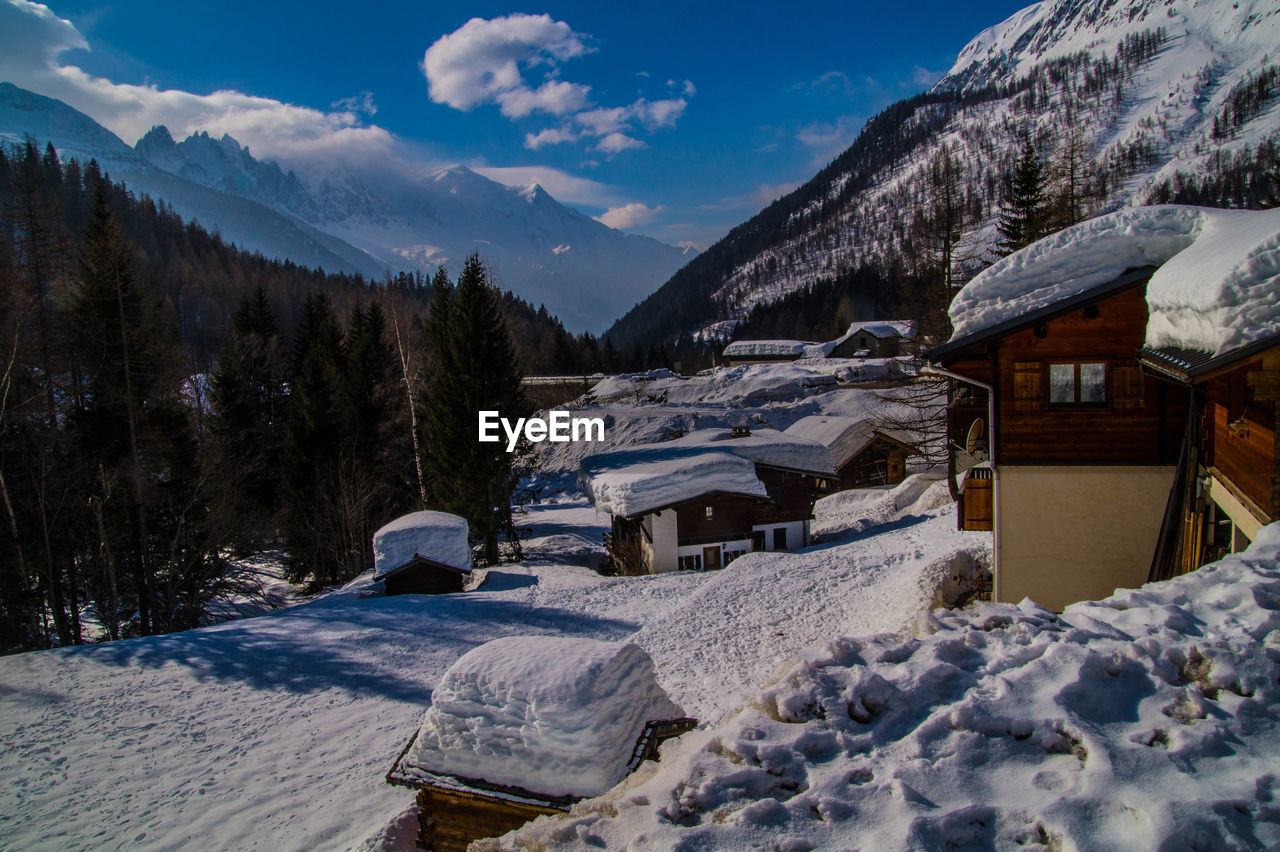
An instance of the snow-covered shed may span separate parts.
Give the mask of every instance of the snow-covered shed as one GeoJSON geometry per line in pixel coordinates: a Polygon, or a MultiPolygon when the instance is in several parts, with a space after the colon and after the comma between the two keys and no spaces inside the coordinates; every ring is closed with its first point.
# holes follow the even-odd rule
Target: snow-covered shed
{"type": "Polygon", "coordinates": [[[895,357],[910,349],[917,339],[917,328],[915,322],[898,320],[884,320],[851,324],[845,334],[831,344],[826,351],[826,357],[836,358],[871,357],[878,358],[895,357]]]}
{"type": "Polygon", "coordinates": [[[840,490],[898,484],[905,478],[906,458],[920,453],[910,436],[898,430],[878,425],[873,420],[830,415],[811,415],[796,422],[785,430],[786,434],[810,440],[826,447],[830,463],[838,477],[840,490]]]}
{"type": "Polygon", "coordinates": [[[988,432],[996,535],[995,592],[997,599],[1017,601],[1026,595],[1054,609],[1201,564],[1211,554],[1199,532],[1210,519],[1196,509],[1205,494],[1240,531],[1239,547],[1254,527],[1276,516],[1275,402],[1271,398],[1280,328],[1280,210],[1253,212],[1170,205],[1127,209],[1078,224],[1004,258],[967,284],[950,306],[955,336],[927,354],[936,369],[959,379],[964,393],[951,400],[951,444],[973,427],[988,432]],[[1251,486],[1244,470],[1262,471],[1251,486]]]}
{"type": "Polygon", "coordinates": [[[432,594],[462,591],[466,580],[471,575],[471,553],[467,520],[456,515],[435,511],[418,511],[401,516],[377,530],[373,537],[374,579],[384,583],[388,595],[408,593],[432,594]]]}
{"type": "Polygon", "coordinates": [[[611,556],[619,572],[635,574],[683,570],[714,570],[753,550],[789,550],[807,545],[814,498],[833,489],[835,476],[824,446],[777,430],[739,427],[730,430],[704,429],[673,440],[592,455],[581,461],[579,478],[593,505],[611,514],[613,527],[607,538],[611,556]]]}
{"type": "Polygon", "coordinates": [[[466,653],[448,669],[435,689],[418,731],[387,775],[388,782],[418,789],[423,846],[432,849],[465,849],[468,841],[503,833],[539,815],[564,810],[577,799],[599,795],[618,783],[644,760],[656,757],[658,743],[695,726],[659,685],[651,658],[636,644],[556,636],[512,636],[491,641],[466,653]]]}
{"type": "Polygon", "coordinates": [[[805,357],[807,348],[818,345],[804,341],[790,340],[741,340],[730,343],[723,351],[723,359],[730,365],[739,364],[770,363],[795,360],[805,357]]]}

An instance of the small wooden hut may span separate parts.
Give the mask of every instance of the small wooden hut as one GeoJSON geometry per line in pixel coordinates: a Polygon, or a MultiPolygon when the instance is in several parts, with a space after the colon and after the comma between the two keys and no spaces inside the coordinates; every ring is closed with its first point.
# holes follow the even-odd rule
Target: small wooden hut
{"type": "Polygon", "coordinates": [[[467,521],[459,516],[435,511],[421,511],[405,515],[380,528],[372,537],[375,568],[374,579],[384,581],[387,595],[406,594],[435,594],[461,592],[471,574],[471,556],[467,521]]]}
{"type": "Polygon", "coordinates": [[[387,783],[416,789],[419,808],[419,843],[425,850],[461,852],[474,840],[504,834],[537,817],[567,811],[574,802],[606,792],[645,760],[656,759],[659,743],[695,727],[657,683],[651,658],[637,645],[567,637],[519,636],[494,640],[467,653],[449,668],[433,693],[433,702],[421,725],[387,775],[387,783]]]}

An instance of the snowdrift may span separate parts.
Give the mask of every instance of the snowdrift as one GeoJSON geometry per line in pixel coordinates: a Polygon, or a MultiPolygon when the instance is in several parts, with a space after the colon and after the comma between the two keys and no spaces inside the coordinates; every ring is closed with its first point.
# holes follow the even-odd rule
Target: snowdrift
{"type": "MultiPolygon", "coordinates": [[[[865,848],[1219,849],[1264,848],[1280,840],[1280,576],[1280,524],[1272,524],[1247,551],[1178,578],[1069,607],[1059,616],[1028,602],[922,615],[913,633],[836,640],[789,671],[739,714],[716,729],[686,735],[678,751],[597,801],[580,803],[568,819],[532,823],[513,839],[536,848],[637,848],[865,848]]],[[[488,848],[514,848],[511,835],[488,848]]]]}

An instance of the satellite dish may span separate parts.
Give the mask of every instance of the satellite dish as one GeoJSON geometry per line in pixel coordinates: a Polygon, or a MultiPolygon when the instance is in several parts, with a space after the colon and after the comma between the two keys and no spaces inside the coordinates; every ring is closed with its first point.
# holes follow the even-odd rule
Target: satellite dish
{"type": "Polygon", "coordinates": [[[975,455],[978,449],[985,430],[984,422],[981,418],[977,418],[971,425],[968,431],[965,446],[966,452],[971,455],[975,455]]]}

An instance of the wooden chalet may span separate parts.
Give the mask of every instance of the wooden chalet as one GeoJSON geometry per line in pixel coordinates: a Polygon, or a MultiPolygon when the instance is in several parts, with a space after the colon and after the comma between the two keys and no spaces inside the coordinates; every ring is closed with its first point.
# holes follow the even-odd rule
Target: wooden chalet
{"type": "Polygon", "coordinates": [[[1144,372],[1137,356],[1145,338],[1148,314],[1144,291],[1155,267],[1142,267],[1073,296],[953,340],[926,353],[935,371],[954,378],[949,409],[948,446],[977,434],[988,449],[989,461],[968,473],[958,514],[961,528],[994,530],[994,599],[1016,602],[1027,596],[1054,610],[1077,601],[1108,596],[1118,587],[1136,587],[1147,580],[1178,463],[1189,410],[1189,390],[1144,372]]]}
{"type": "Polygon", "coordinates": [[[613,520],[605,541],[616,572],[630,576],[679,570],[718,570],[749,551],[788,551],[807,546],[815,499],[835,488],[835,476],[821,444],[768,429],[754,433],[745,426],[729,431],[704,429],[673,440],[590,457],[583,462],[582,479],[597,506],[610,512],[613,520]],[[627,500],[611,500],[609,482],[616,477],[628,483],[627,500]]]}
{"type": "Polygon", "coordinates": [[[383,582],[387,594],[443,594],[463,591],[471,575],[471,556],[467,520],[455,515],[432,511],[420,511],[403,516],[381,527],[373,536],[374,579],[383,582]]]}
{"type": "Polygon", "coordinates": [[[1179,574],[1243,549],[1254,540],[1262,526],[1280,519],[1280,410],[1280,336],[1272,336],[1215,356],[1193,350],[1162,348],[1141,350],[1143,368],[1169,382],[1173,393],[1191,394],[1193,415],[1189,418],[1175,485],[1168,504],[1158,548],[1151,567],[1151,579],[1162,579],[1179,574]]]}
{"type": "Polygon", "coordinates": [[[575,801],[603,793],[648,760],[657,760],[661,743],[695,728],[697,721],[685,716],[658,685],[651,660],[638,646],[561,637],[521,636],[494,640],[467,653],[444,674],[422,722],[385,777],[388,783],[416,790],[419,809],[419,847],[434,852],[464,852],[473,841],[504,834],[537,817],[567,812],[575,801]]]}
{"type": "Polygon", "coordinates": [[[898,484],[906,477],[906,459],[920,454],[916,446],[908,442],[908,436],[886,427],[878,427],[871,420],[836,416],[814,415],[801,419],[787,429],[785,433],[814,440],[826,446],[838,479],[837,490],[844,490],[898,484]]]}

